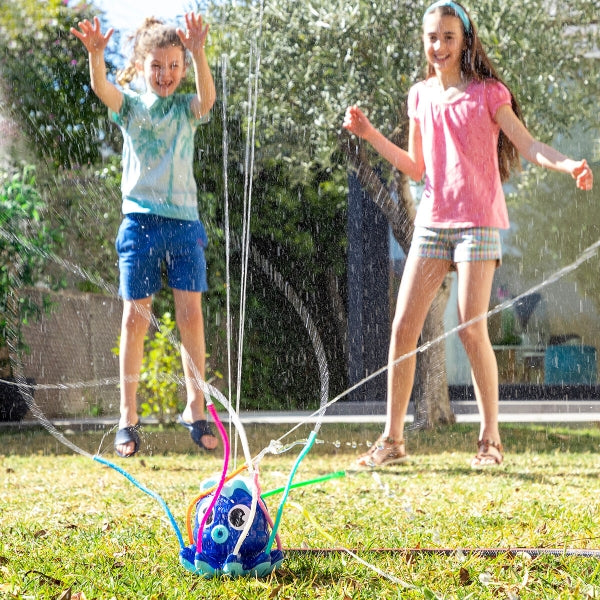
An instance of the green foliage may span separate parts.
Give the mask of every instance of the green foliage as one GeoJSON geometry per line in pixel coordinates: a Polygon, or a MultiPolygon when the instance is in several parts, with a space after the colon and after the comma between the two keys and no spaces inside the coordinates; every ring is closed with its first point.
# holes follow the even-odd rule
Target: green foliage
{"type": "Polygon", "coordinates": [[[12,339],[16,349],[22,349],[21,327],[31,316],[39,313],[43,309],[22,296],[20,292],[23,286],[38,284],[43,275],[48,253],[53,242],[57,239],[56,234],[46,222],[44,213],[47,206],[36,187],[35,168],[29,165],[14,173],[5,172],[0,174],[0,347],[12,339]]]}
{"type": "MultiPolygon", "coordinates": [[[[138,406],[143,417],[153,416],[157,418],[160,423],[172,422],[182,410],[184,405],[180,392],[184,381],[184,377],[180,347],[176,335],[176,322],[168,311],[156,320],[157,330],[151,335],[146,336],[144,342],[144,354],[140,374],[138,393],[139,399],[138,406]]],[[[216,369],[208,380],[211,384],[215,379],[223,377],[216,369]]],[[[119,356],[119,346],[113,349],[114,354],[119,356]]],[[[211,367],[206,363],[207,372],[211,367]]]]}
{"type": "Polygon", "coordinates": [[[575,135],[574,126],[589,125],[595,122],[594,113],[598,109],[595,100],[600,92],[597,61],[587,54],[597,44],[597,34],[590,25],[597,20],[597,3],[593,0],[576,0],[562,6],[560,11],[552,11],[545,0],[526,0],[518,5],[498,0],[483,0],[472,5],[472,12],[485,48],[522,106],[528,127],[534,135],[548,141],[558,134],[575,135]]]}
{"type": "Polygon", "coordinates": [[[344,111],[349,104],[359,101],[368,106],[375,123],[387,132],[397,125],[408,89],[423,66],[418,59],[420,48],[418,27],[422,6],[398,1],[348,3],[344,0],[305,2],[278,0],[266,5],[261,25],[255,3],[215,3],[213,21],[226,23],[221,49],[228,55],[231,66],[229,88],[235,96],[231,105],[244,106],[248,73],[247,58],[253,45],[261,54],[258,107],[259,160],[281,159],[291,172],[293,181],[305,181],[305,177],[315,170],[346,169],[345,161],[338,155],[338,136],[344,111]],[[399,38],[399,31],[408,33],[399,38]]]}
{"type": "Polygon", "coordinates": [[[101,147],[110,141],[106,110],[90,88],[87,56],[81,44],[69,31],[70,27],[76,26],[79,21],[92,15],[90,8],[85,2],[73,7],[60,0],[49,0],[42,5],[36,0],[5,0],[0,6],[0,87],[4,101],[1,106],[2,116],[12,118],[24,132],[37,155],[50,161],[56,167],[68,167],[96,163],[100,158],[101,147]]]}
{"type": "MultiPolygon", "coordinates": [[[[279,272],[300,297],[315,320],[325,345],[332,376],[332,386],[341,391],[345,385],[344,327],[336,322],[329,291],[333,280],[343,294],[344,282],[336,279],[345,273],[345,224],[346,216],[345,181],[324,172],[314,172],[303,182],[294,181],[287,162],[273,159],[255,162],[250,220],[252,249],[257,249],[279,272]]],[[[254,262],[250,259],[247,294],[245,340],[242,367],[242,393],[245,408],[298,408],[318,405],[318,373],[313,351],[304,325],[282,294],[254,262]]],[[[226,357],[225,321],[226,276],[224,226],[224,177],[215,177],[215,173],[223,173],[223,126],[222,103],[213,108],[211,122],[198,130],[197,138],[200,160],[196,162],[200,215],[206,227],[210,242],[207,252],[209,291],[204,297],[207,345],[215,357],[226,357]]],[[[228,113],[226,128],[228,137],[227,176],[231,241],[231,292],[234,337],[239,329],[240,284],[242,268],[241,234],[244,209],[245,141],[240,113],[233,107],[228,113]]],[[[222,71],[216,70],[217,89],[222,89],[222,71]]],[[[230,342],[237,348],[237,337],[230,342]]]]}
{"type": "Polygon", "coordinates": [[[174,340],[176,324],[170,313],[164,313],[158,320],[158,329],[152,337],[146,336],[145,340],[144,355],[140,376],[140,401],[139,405],[142,416],[156,416],[161,423],[173,419],[181,410],[181,403],[178,393],[183,374],[179,345],[174,340]]]}
{"type": "Polygon", "coordinates": [[[57,172],[45,170],[41,185],[52,207],[52,219],[55,227],[61,231],[63,243],[54,249],[55,253],[73,265],[73,269],[60,272],[66,286],[87,292],[116,294],[119,276],[114,242],[121,218],[121,193],[120,188],[121,170],[119,157],[113,155],[101,165],[76,169],[62,169],[57,172]]]}
{"type": "MultiPolygon", "coordinates": [[[[425,67],[421,40],[423,11],[431,3],[396,0],[346,2],[342,0],[314,0],[309,3],[290,0],[273,0],[265,4],[262,22],[256,2],[229,3],[215,2],[210,9],[211,22],[219,23],[225,32],[219,40],[220,48],[230,58],[229,88],[235,97],[230,104],[243,107],[247,93],[249,72],[247,61],[252,47],[261,54],[258,106],[260,161],[275,157],[284,159],[299,179],[315,168],[346,169],[346,161],[335,158],[343,114],[348,105],[358,103],[365,107],[374,123],[387,135],[406,120],[405,105],[408,88],[423,76],[425,67]]],[[[574,0],[556,12],[549,9],[546,0],[526,0],[517,4],[503,0],[483,0],[467,4],[486,50],[522,105],[533,133],[546,139],[559,132],[568,133],[574,123],[594,123],[597,116],[596,99],[600,93],[596,61],[586,53],[597,44],[597,32],[591,25],[597,20],[597,2],[593,0],[574,0]]]]}
{"type": "MultiPolygon", "coordinates": [[[[345,306],[346,220],[345,182],[333,179],[331,174],[314,173],[306,184],[294,183],[292,174],[280,160],[264,165],[255,183],[252,218],[252,245],[282,276],[286,284],[290,285],[310,314],[325,348],[330,376],[331,389],[334,394],[346,388],[346,357],[344,351],[346,324],[335,311],[336,301],[345,306]],[[277,222],[273,224],[273,215],[277,215],[277,222]]],[[[250,397],[258,392],[262,402],[269,405],[268,396],[273,395],[273,408],[317,408],[319,401],[319,385],[317,364],[306,326],[271,278],[251,263],[251,292],[255,298],[248,308],[248,368],[244,370],[244,378],[254,382],[262,368],[265,372],[262,384],[255,387],[250,397]]]]}

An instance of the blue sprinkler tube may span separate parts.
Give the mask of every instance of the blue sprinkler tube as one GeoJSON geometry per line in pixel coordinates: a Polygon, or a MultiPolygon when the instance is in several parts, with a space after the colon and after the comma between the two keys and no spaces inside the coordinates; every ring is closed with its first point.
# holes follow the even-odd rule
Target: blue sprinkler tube
{"type": "Polygon", "coordinates": [[[93,460],[113,469],[122,475],[139,489],[157,501],[164,510],[175,533],[181,550],[185,549],[185,544],[179,527],[174,517],[163,498],[155,492],[146,487],[138,481],[131,475],[123,469],[115,464],[96,455],[93,456],[93,460]]]}

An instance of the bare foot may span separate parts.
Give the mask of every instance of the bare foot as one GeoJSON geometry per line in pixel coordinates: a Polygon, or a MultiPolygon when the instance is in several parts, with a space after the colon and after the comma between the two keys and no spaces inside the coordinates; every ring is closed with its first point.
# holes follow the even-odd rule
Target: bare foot
{"type": "MultiPolygon", "coordinates": [[[[187,424],[191,425],[197,421],[206,420],[205,414],[203,410],[195,410],[188,404],[181,415],[181,419],[187,426],[187,424]]],[[[218,445],[218,440],[216,436],[210,433],[205,433],[199,438],[202,446],[208,450],[214,450],[218,445]]]]}
{"type": "Polygon", "coordinates": [[[497,466],[501,465],[503,461],[503,448],[501,442],[495,442],[488,439],[478,441],[478,452],[471,462],[471,467],[475,469],[497,466]]]}
{"type": "Polygon", "coordinates": [[[139,449],[140,438],[138,433],[139,423],[139,419],[136,425],[123,425],[121,420],[119,424],[119,428],[116,434],[114,447],[117,454],[122,457],[126,458],[134,455],[139,449]]]}

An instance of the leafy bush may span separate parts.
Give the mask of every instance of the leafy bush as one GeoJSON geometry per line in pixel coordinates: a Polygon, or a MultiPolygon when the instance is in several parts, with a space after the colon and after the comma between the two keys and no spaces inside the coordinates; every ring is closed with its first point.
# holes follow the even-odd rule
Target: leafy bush
{"type": "MultiPolygon", "coordinates": [[[[174,421],[175,416],[182,411],[185,403],[180,394],[181,387],[185,385],[180,348],[176,338],[176,323],[169,312],[165,312],[157,321],[158,328],[153,335],[145,336],[144,353],[140,375],[140,382],[138,390],[140,412],[143,417],[154,416],[162,423],[174,421]]],[[[209,383],[223,376],[216,370],[208,381],[209,383]]],[[[119,350],[118,345],[112,351],[118,356],[119,350]]],[[[207,373],[209,368],[207,363],[206,367],[207,373]]]]}
{"type": "MultiPolygon", "coordinates": [[[[70,27],[77,27],[79,21],[94,16],[93,7],[85,2],[67,4],[64,0],[48,0],[42,3],[37,0],[15,0],[0,2],[0,67],[2,74],[0,89],[6,99],[3,108],[3,116],[15,120],[37,155],[52,163],[57,169],[98,163],[103,149],[113,146],[117,128],[107,128],[108,118],[106,109],[93,92],[90,85],[87,55],[79,40],[69,32],[70,27]]],[[[110,72],[112,65],[109,58],[107,66],[110,72]]]]}
{"type": "Polygon", "coordinates": [[[183,372],[181,360],[181,353],[178,344],[173,343],[176,324],[170,313],[166,312],[158,320],[158,329],[152,337],[146,336],[145,341],[145,351],[140,376],[140,385],[139,390],[141,399],[140,408],[142,416],[156,416],[161,423],[171,419],[182,410],[182,404],[178,394],[179,385],[183,380],[183,372]]]}
{"type": "Polygon", "coordinates": [[[46,204],[36,188],[35,168],[30,165],[13,174],[6,172],[0,175],[0,347],[5,349],[1,373],[3,377],[12,375],[5,346],[9,343],[17,350],[23,350],[21,328],[30,316],[38,314],[43,308],[21,295],[20,291],[24,286],[36,284],[43,271],[51,245],[56,235],[42,217],[46,204]]]}

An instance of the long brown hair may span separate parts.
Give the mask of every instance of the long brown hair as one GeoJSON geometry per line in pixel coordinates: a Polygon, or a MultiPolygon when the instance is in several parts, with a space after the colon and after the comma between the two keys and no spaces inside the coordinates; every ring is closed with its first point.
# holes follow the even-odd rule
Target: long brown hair
{"type": "MultiPolygon", "coordinates": [[[[454,3],[462,8],[469,21],[470,26],[468,31],[455,9],[450,5],[441,5],[435,8],[431,12],[439,11],[442,16],[453,16],[460,19],[463,30],[465,45],[461,59],[461,72],[469,78],[473,78],[480,82],[489,79],[495,80],[506,86],[510,93],[512,109],[520,120],[523,121],[522,112],[514,95],[499,75],[486,53],[482,45],[474,24],[469,14],[460,3],[454,0],[454,3]]],[[[511,171],[521,171],[521,163],[518,151],[506,135],[500,130],[497,149],[500,176],[502,181],[509,179],[511,171]]],[[[428,63],[426,73],[427,78],[434,76],[435,72],[433,66],[428,63]]]]}
{"type": "Polygon", "coordinates": [[[121,70],[117,72],[117,81],[120,85],[125,86],[131,82],[136,76],[136,62],[143,61],[148,53],[157,48],[164,48],[170,46],[180,47],[183,53],[184,61],[186,57],[186,50],[177,33],[175,27],[169,26],[159,19],[155,17],[148,17],[135,33],[127,39],[133,44],[133,53],[127,65],[121,70]]]}

